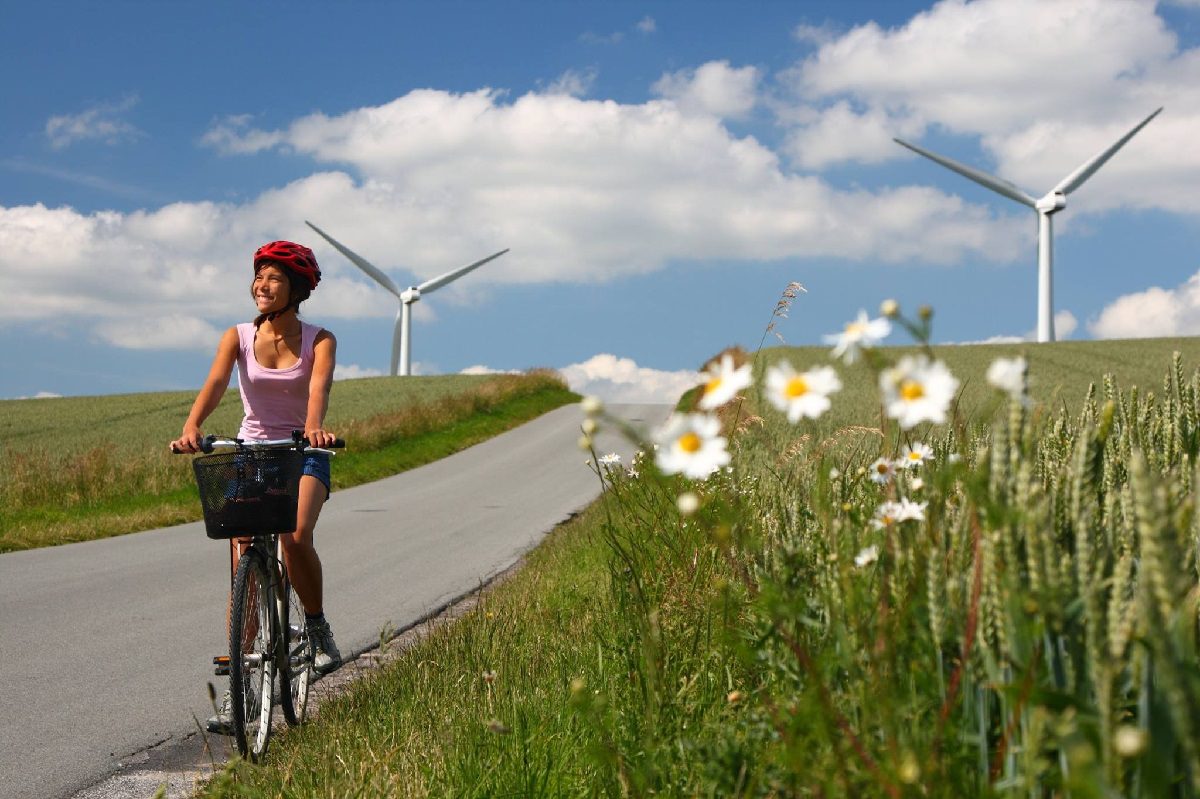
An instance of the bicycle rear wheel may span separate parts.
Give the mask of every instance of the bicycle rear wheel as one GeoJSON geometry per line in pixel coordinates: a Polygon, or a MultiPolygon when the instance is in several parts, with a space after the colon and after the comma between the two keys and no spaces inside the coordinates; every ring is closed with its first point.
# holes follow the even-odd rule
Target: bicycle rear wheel
{"type": "Polygon", "coordinates": [[[285,574],[279,605],[280,631],[287,634],[279,636],[284,647],[279,667],[281,704],[284,717],[289,725],[300,725],[305,719],[310,681],[312,674],[312,656],[310,651],[303,606],[285,574]]]}
{"type": "Polygon", "coordinates": [[[270,733],[277,650],[276,636],[277,624],[270,578],[264,559],[256,549],[251,549],[240,557],[233,586],[233,598],[230,620],[230,682],[234,735],[240,754],[256,763],[265,755],[270,733]]]}

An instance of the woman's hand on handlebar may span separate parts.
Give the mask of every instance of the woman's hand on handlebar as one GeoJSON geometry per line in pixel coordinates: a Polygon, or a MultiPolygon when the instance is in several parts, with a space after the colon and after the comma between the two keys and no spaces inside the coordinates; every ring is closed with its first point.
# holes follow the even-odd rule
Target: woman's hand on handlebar
{"type": "Polygon", "coordinates": [[[332,447],[337,439],[335,435],[323,429],[319,428],[305,431],[304,437],[308,440],[309,446],[321,448],[327,448],[332,447]]]}
{"type": "Polygon", "coordinates": [[[171,442],[169,446],[172,452],[179,453],[197,453],[202,451],[202,447],[203,435],[200,429],[196,427],[185,426],[183,433],[179,438],[171,442]]]}

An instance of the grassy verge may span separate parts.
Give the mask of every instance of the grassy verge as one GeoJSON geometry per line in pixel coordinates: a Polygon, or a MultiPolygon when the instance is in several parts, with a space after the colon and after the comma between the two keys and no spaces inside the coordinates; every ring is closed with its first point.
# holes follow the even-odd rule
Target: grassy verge
{"type": "MultiPolygon", "coordinates": [[[[46,451],[5,452],[6,481],[0,489],[5,511],[0,518],[0,552],[102,538],[199,519],[198,499],[187,460],[162,453],[168,434],[142,432],[128,455],[102,446],[54,455],[46,451]]],[[[499,376],[455,385],[452,392],[438,392],[428,386],[381,414],[361,408],[358,415],[336,419],[330,425],[346,438],[351,448],[338,459],[334,471],[335,489],[360,484],[430,462],[494,436],[554,408],[578,400],[555,375],[540,372],[519,376],[499,376]]],[[[226,428],[234,417],[226,408],[226,428]]]]}
{"type": "MultiPolygon", "coordinates": [[[[1200,374],[1169,358],[1158,362],[1154,395],[1096,377],[1096,391],[1027,408],[1017,401],[948,425],[899,432],[868,417],[826,434],[779,424],[753,392],[734,442],[736,468],[699,483],[661,475],[642,462],[635,478],[613,469],[602,501],[532,554],[525,570],[492,592],[473,611],[322,710],[319,720],[279,740],[265,768],[235,763],[209,787],[208,796],[1011,796],[1196,796],[1200,780],[1200,650],[1195,631],[1200,516],[1195,497],[1200,440],[1200,374]],[[929,442],[934,460],[877,483],[865,467],[877,456],[898,457],[903,444],[929,442]],[[919,499],[922,513],[903,521],[880,516],[885,502],[919,499]],[[698,512],[682,516],[675,501],[684,490],[697,493],[698,512]]],[[[874,378],[864,366],[865,378],[844,371],[845,392],[870,392],[874,378]]],[[[1054,384],[1061,376],[1045,366],[1033,378],[1054,384]]]]}

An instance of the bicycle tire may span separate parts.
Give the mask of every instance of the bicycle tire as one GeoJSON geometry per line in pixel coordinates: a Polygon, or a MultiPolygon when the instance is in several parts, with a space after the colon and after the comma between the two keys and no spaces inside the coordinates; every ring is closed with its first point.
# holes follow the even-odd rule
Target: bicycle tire
{"type": "Polygon", "coordinates": [[[251,549],[240,557],[233,586],[233,599],[230,617],[230,665],[229,669],[234,739],[242,756],[256,763],[264,757],[269,742],[277,652],[277,621],[270,577],[264,559],[256,549],[251,549]]]}
{"type": "Polygon", "coordinates": [[[306,715],[309,688],[312,676],[312,656],[308,640],[303,607],[286,574],[283,579],[283,588],[278,599],[282,649],[278,670],[280,681],[280,698],[284,718],[289,725],[295,726],[303,723],[306,715]]]}

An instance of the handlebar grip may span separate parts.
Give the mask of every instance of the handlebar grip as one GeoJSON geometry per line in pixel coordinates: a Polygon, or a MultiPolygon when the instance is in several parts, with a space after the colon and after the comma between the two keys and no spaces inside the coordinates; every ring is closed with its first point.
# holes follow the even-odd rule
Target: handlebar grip
{"type": "MultiPolygon", "coordinates": [[[[211,454],[214,450],[213,442],[218,438],[211,434],[201,439],[200,446],[200,452],[207,454],[211,454]]],[[[190,454],[178,448],[172,444],[170,450],[172,454],[190,454]]]]}
{"type": "Polygon", "coordinates": [[[341,438],[335,438],[334,442],[330,446],[330,448],[337,449],[345,448],[346,444],[345,440],[341,438]]]}

